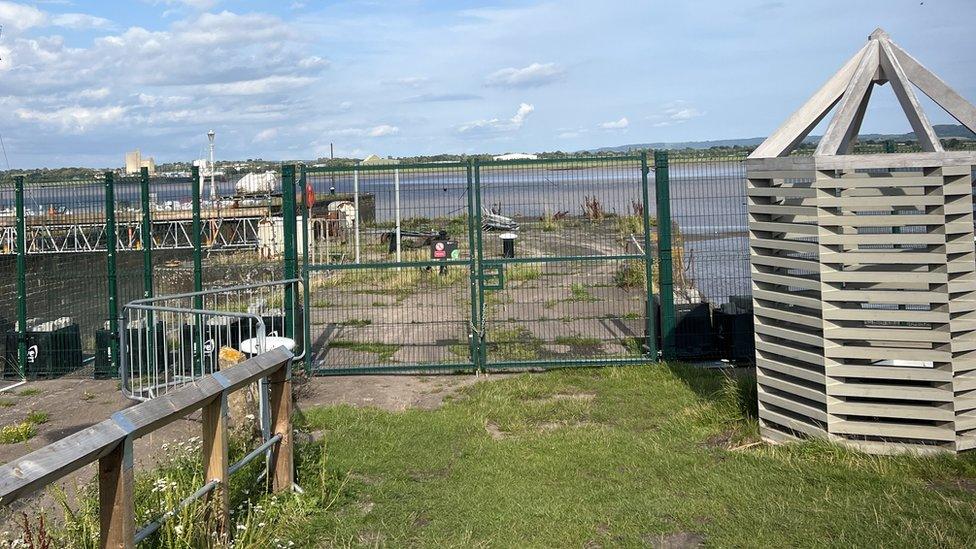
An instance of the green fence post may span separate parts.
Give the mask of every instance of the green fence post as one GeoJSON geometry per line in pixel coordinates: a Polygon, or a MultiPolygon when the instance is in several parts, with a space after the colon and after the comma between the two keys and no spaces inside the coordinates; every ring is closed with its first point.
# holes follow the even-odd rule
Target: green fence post
{"type": "Polygon", "coordinates": [[[486,323],[484,306],[485,302],[483,250],[483,233],[480,178],[480,160],[474,159],[474,188],[473,192],[476,239],[475,244],[476,256],[475,254],[477,286],[477,308],[478,312],[476,325],[478,338],[477,345],[477,357],[475,363],[476,370],[485,372],[487,364],[487,346],[485,330],[486,323]]]}
{"type": "Polygon", "coordinates": [[[654,152],[656,202],[657,208],[658,264],[660,281],[659,288],[661,315],[662,354],[664,359],[672,359],[675,355],[675,313],[673,283],[672,250],[672,224],[670,204],[669,175],[669,158],[667,150],[659,150],[654,152]]]}
{"type": "Polygon", "coordinates": [[[470,263],[469,270],[470,297],[471,305],[470,318],[471,324],[468,331],[469,339],[469,355],[473,366],[478,370],[480,347],[480,328],[474,329],[480,325],[479,286],[477,272],[477,236],[480,232],[480,226],[476,225],[475,205],[474,170],[474,162],[469,159],[466,171],[467,179],[468,236],[469,256],[470,263]]]}
{"type": "MultiPolygon", "coordinates": [[[[201,210],[201,180],[198,166],[193,166],[191,170],[192,184],[191,201],[192,199],[192,228],[193,262],[193,277],[194,291],[199,292],[203,290],[202,275],[202,233],[201,210]]],[[[202,308],[202,296],[196,296],[194,306],[196,308],[202,308]]]]}
{"type": "MultiPolygon", "coordinates": [[[[201,208],[201,182],[199,166],[192,166],[191,171],[192,184],[191,189],[192,213],[191,235],[193,248],[193,284],[194,292],[199,292],[203,290],[202,273],[202,231],[201,208]]],[[[202,315],[195,315],[196,335],[193,365],[194,375],[202,375],[205,371],[204,337],[203,332],[204,328],[202,315]]],[[[194,296],[194,309],[203,309],[203,296],[194,296]]]]}
{"type": "Polygon", "coordinates": [[[120,363],[119,350],[119,321],[116,252],[117,243],[114,190],[114,174],[106,171],[104,176],[105,186],[105,228],[107,271],[108,310],[109,330],[109,352],[112,371],[118,371],[120,363]]]}
{"type": "Polygon", "coordinates": [[[26,226],[24,202],[24,188],[25,180],[24,176],[15,176],[16,235],[17,305],[18,331],[17,337],[18,345],[18,366],[22,378],[27,378],[27,299],[26,276],[26,226]]]}
{"type": "Polygon", "coordinates": [[[653,255],[651,249],[651,230],[649,206],[649,190],[648,179],[649,171],[647,155],[647,151],[641,151],[641,158],[642,207],[643,239],[645,270],[645,319],[645,342],[648,358],[657,359],[658,351],[656,337],[656,319],[654,314],[653,297],[653,255]]]}
{"type": "MultiPolygon", "coordinates": [[[[282,214],[284,238],[284,279],[293,279],[296,275],[296,208],[295,185],[295,165],[283,165],[282,170],[282,214]]],[[[284,301],[284,337],[294,338],[292,322],[294,317],[294,287],[288,284],[285,288],[284,301]]]]}
{"type": "Polygon", "coordinates": [[[896,152],[895,148],[895,144],[893,140],[886,140],[884,143],[884,152],[888,154],[891,154],[896,152]]]}
{"type": "Polygon", "coordinates": [[[303,207],[302,238],[302,260],[303,300],[303,323],[302,327],[303,333],[306,374],[310,376],[312,372],[311,341],[310,327],[311,321],[311,309],[308,265],[309,267],[309,234],[308,227],[310,222],[311,208],[308,202],[308,184],[305,167],[303,164],[301,168],[300,186],[303,197],[302,203],[303,207]]]}
{"type": "Polygon", "coordinates": [[[141,242],[143,249],[143,265],[144,269],[143,278],[144,287],[143,298],[149,298],[153,296],[153,276],[152,253],[153,244],[152,231],[152,225],[150,207],[150,181],[148,168],[143,167],[140,174],[141,184],[141,207],[142,211],[141,236],[141,242]]]}

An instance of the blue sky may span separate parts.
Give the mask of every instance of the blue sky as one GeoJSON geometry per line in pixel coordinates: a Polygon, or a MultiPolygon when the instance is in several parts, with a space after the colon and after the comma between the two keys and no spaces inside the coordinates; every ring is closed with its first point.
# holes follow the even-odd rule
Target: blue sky
{"type": "MultiPolygon", "coordinates": [[[[160,161],[187,160],[203,155],[208,128],[217,130],[218,158],[306,159],[327,155],[332,141],[338,155],[402,155],[587,149],[629,143],[754,137],[768,134],[859,49],[875,26],[885,27],[893,39],[969,99],[976,100],[976,3],[971,0],[791,1],[766,0],[482,2],[141,0],[113,1],[50,0],[45,2],[0,2],[0,128],[12,168],[76,165],[103,167],[121,165],[124,151],[136,147],[160,161]]],[[[910,129],[889,88],[877,90],[863,128],[864,132],[902,132],[910,129]]],[[[953,121],[927,100],[924,104],[934,124],[953,121]]]]}

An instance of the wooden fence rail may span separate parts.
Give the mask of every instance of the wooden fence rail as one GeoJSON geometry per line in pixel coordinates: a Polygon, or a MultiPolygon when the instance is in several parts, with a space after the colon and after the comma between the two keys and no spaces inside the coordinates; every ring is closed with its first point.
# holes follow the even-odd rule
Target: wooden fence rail
{"type": "Polygon", "coordinates": [[[283,348],[278,348],[250,359],[232,368],[206,376],[167,394],[113,414],[111,418],[73,434],[0,467],[0,504],[5,505],[98,460],[99,506],[101,547],[133,547],[137,540],[134,512],[133,441],[202,408],[203,464],[209,489],[201,490],[214,504],[217,528],[225,533],[229,520],[228,482],[231,467],[228,462],[227,396],[267,376],[271,387],[270,406],[273,442],[270,446],[269,474],[273,492],[289,491],[294,484],[293,441],[291,422],[291,365],[294,354],[283,348]]]}

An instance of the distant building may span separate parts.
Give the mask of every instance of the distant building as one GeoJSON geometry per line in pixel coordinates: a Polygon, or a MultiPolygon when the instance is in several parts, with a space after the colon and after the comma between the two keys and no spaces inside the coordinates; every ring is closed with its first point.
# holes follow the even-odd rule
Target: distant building
{"type": "Polygon", "coordinates": [[[493,156],[494,160],[537,160],[539,156],[535,154],[519,153],[509,153],[501,155],[497,156],[493,156]]]}
{"type": "Polygon", "coordinates": [[[136,175],[140,173],[142,168],[148,168],[149,175],[155,175],[156,171],[156,165],[153,157],[143,158],[139,150],[137,149],[133,151],[125,153],[125,173],[128,175],[136,175]]]}
{"type": "Polygon", "coordinates": [[[398,159],[390,158],[382,158],[375,154],[371,154],[365,158],[360,162],[360,165],[392,165],[400,163],[398,159]]]}

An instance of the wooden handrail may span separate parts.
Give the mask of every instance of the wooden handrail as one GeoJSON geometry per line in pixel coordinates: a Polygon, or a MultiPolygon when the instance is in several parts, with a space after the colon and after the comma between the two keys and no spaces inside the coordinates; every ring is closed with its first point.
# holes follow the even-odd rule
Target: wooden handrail
{"type": "Polygon", "coordinates": [[[101,537],[101,547],[133,547],[135,543],[132,446],[133,440],[154,431],[199,409],[203,409],[203,456],[207,482],[218,481],[220,485],[208,495],[216,499],[217,527],[225,532],[229,517],[227,425],[227,396],[265,377],[269,377],[274,434],[281,435],[281,440],[271,447],[270,472],[273,492],[290,490],[294,481],[291,422],[291,365],[294,354],[284,348],[276,348],[228,369],[208,375],[164,395],[115,413],[111,418],[68,436],[0,467],[0,504],[5,505],[98,460],[101,537]]]}

